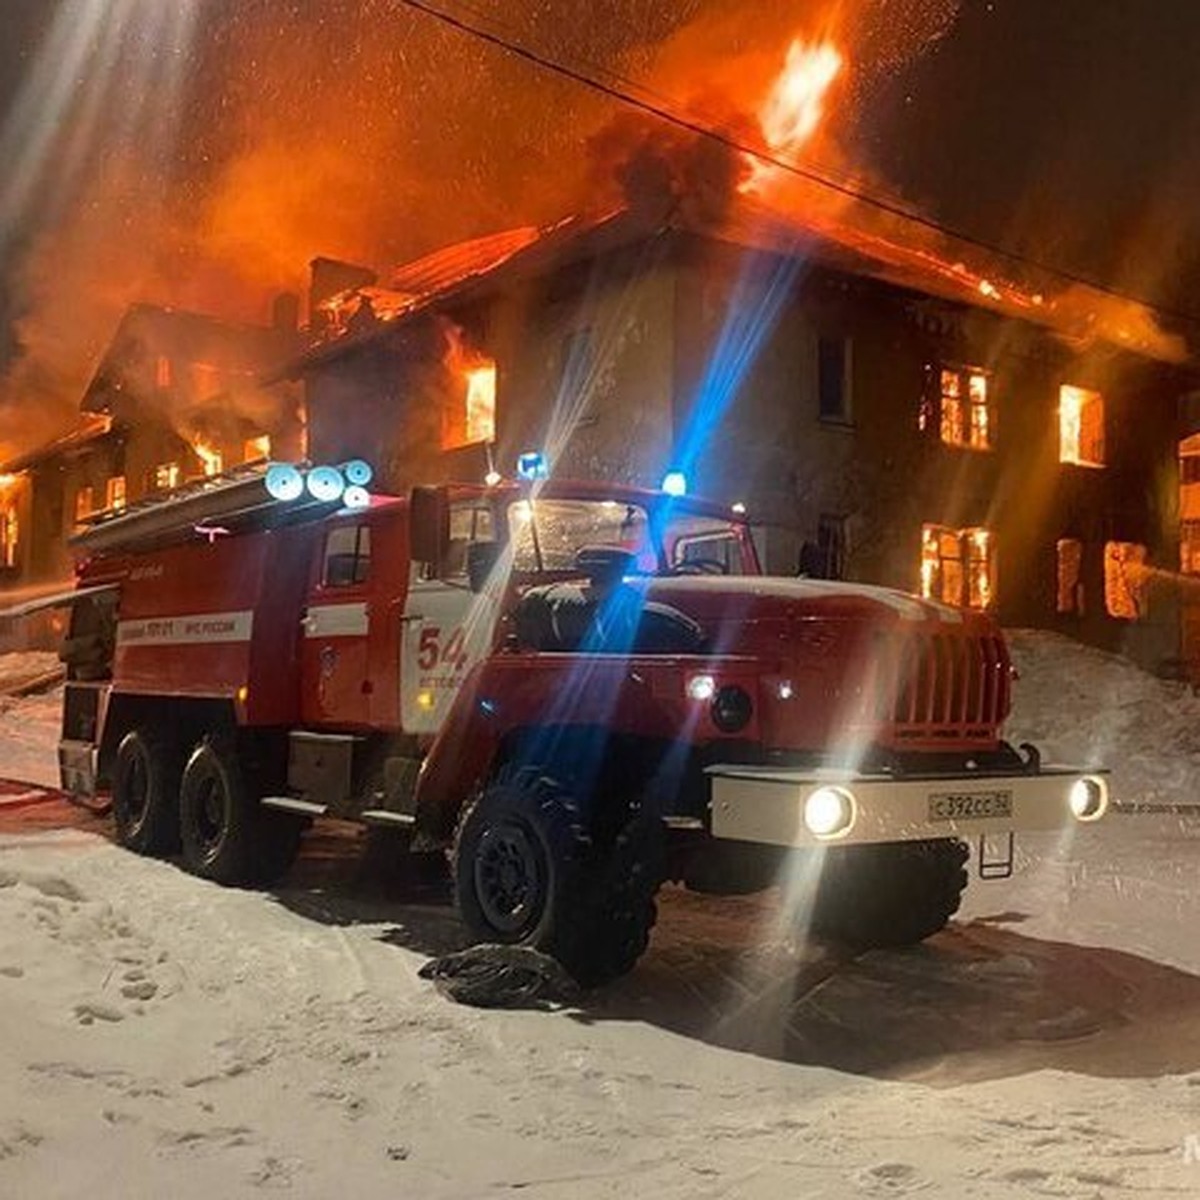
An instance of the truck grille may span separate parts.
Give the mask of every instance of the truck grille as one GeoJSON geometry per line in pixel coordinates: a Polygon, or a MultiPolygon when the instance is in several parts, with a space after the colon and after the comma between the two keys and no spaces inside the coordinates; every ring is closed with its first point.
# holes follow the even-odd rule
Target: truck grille
{"type": "Polygon", "coordinates": [[[878,671],[874,692],[876,722],[893,726],[895,736],[903,738],[976,736],[993,731],[1006,718],[1010,703],[1010,662],[1005,644],[1000,637],[941,632],[933,634],[880,635],[876,648],[878,671]]]}

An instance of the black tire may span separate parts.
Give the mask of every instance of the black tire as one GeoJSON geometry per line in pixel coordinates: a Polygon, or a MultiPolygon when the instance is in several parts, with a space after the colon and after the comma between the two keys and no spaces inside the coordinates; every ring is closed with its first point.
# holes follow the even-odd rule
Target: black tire
{"type": "Polygon", "coordinates": [[[890,948],[916,944],[944,928],[958,908],[968,879],[965,867],[970,851],[965,843],[952,839],[828,848],[811,913],[810,931],[817,936],[857,949],[890,948]]]}
{"type": "Polygon", "coordinates": [[[658,823],[639,813],[629,814],[610,837],[593,838],[578,802],[555,780],[531,767],[499,774],[462,814],[455,844],[453,870],[458,910],[469,933],[480,942],[527,945],[553,956],[584,987],[599,986],[630,971],[647,946],[656,915],[654,897],[662,877],[662,837],[658,823]]]}
{"type": "Polygon", "coordinates": [[[142,855],[161,856],[174,853],[180,848],[179,797],[181,770],[176,750],[168,740],[148,729],[135,729],[125,735],[118,748],[113,774],[112,802],[117,840],[124,847],[142,855]]]}
{"type": "Polygon", "coordinates": [[[304,820],[263,808],[247,784],[232,740],[214,737],[199,744],[189,758],[180,787],[179,819],[183,861],[188,870],[199,876],[226,885],[268,884],[276,881],[289,869],[298,851],[304,820]]]}

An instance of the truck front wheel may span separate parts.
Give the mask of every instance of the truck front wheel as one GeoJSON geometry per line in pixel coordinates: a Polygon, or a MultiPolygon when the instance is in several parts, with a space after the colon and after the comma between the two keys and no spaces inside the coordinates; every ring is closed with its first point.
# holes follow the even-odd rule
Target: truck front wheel
{"type": "Polygon", "coordinates": [[[134,729],[125,735],[119,745],[113,771],[113,809],[117,839],[120,845],[142,855],[167,855],[179,849],[178,796],[181,772],[176,751],[166,739],[147,729],[134,729]]]}
{"type": "Polygon", "coordinates": [[[532,768],[502,773],[488,785],[460,819],[454,854],[454,881],[459,912],[470,934],[480,942],[529,945],[554,957],[585,987],[597,986],[630,971],[646,948],[656,915],[654,896],[660,881],[660,833],[657,824],[634,813],[602,845],[593,838],[578,802],[553,779],[532,768]]]}
{"type": "Polygon", "coordinates": [[[286,873],[299,848],[302,825],[298,818],[264,809],[247,786],[245,776],[231,740],[216,738],[199,743],[189,758],[180,788],[179,819],[183,861],[189,872],[226,885],[269,884],[286,873]]]}
{"type": "Polygon", "coordinates": [[[958,909],[967,881],[966,862],[970,854],[967,844],[953,838],[924,841],[828,848],[810,914],[810,933],[857,949],[888,948],[916,944],[943,928],[958,909]]]}

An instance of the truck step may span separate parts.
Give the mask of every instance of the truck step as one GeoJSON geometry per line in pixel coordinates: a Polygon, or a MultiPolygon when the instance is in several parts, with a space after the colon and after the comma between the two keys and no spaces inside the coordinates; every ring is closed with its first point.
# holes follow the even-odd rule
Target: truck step
{"type": "Polygon", "coordinates": [[[283,796],[262,797],[261,802],[265,807],[312,817],[323,816],[327,811],[327,806],[298,798],[283,796]]]}
{"type": "Polygon", "coordinates": [[[370,809],[360,813],[360,819],[369,824],[409,827],[415,825],[415,815],[380,809],[370,809]]]}

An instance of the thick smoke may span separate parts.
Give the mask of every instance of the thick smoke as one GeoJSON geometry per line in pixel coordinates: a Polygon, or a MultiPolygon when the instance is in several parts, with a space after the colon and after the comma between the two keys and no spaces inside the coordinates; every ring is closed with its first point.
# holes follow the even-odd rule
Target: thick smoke
{"type": "MultiPolygon", "coordinates": [[[[19,96],[8,107],[1,140],[27,148],[20,170],[0,186],[0,205],[20,238],[2,239],[7,364],[0,363],[0,459],[69,424],[91,372],[127,305],[138,300],[263,322],[278,291],[301,291],[308,263],[317,254],[386,267],[443,243],[522,223],[552,220],[610,196],[657,204],[663,197],[716,219],[734,194],[745,164],[710,139],[689,138],[389,0],[127,0],[122,6],[88,1],[92,27],[81,34],[78,3],[48,6],[43,40],[28,53],[19,96]],[[87,82],[71,92],[53,82],[73,64],[87,82]]],[[[532,0],[483,7],[505,32],[553,56],[620,76],[665,101],[735,133],[745,132],[791,37],[827,34],[894,71],[947,29],[957,6],[950,0],[756,5],[753,21],[740,1],[558,0],[552,11],[532,0]]],[[[855,93],[870,77],[857,65],[826,130],[850,119],[855,93]]],[[[837,161],[837,134],[827,132],[813,154],[837,161]]]]}

